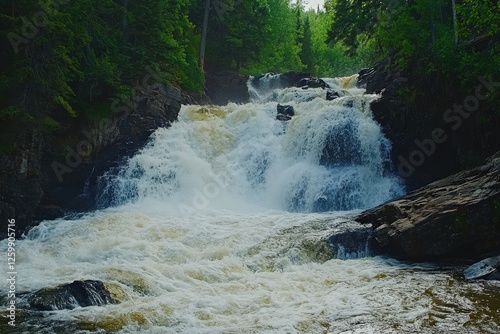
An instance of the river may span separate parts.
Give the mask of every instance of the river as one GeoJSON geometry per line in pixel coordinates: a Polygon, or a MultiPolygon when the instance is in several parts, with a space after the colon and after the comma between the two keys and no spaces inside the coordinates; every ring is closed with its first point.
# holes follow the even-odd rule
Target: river
{"type": "Polygon", "coordinates": [[[355,252],[330,250],[324,242],[332,233],[346,231],[353,226],[352,217],[362,211],[404,194],[403,182],[391,172],[390,144],[372,117],[369,102],[376,98],[355,87],[356,76],[323,80],[342,96],[332,101],[325,100],[326,92],[323,88],[281,88],[279,75],[268,75],[249,81],[253,103],[241,105],[213,106],[183,106],[177,122],[167,129],[158,129],[145,147],[117,171],[101,178],[100,210],[42,223],[17,242],[17,291],[20,296],[16,328],[0,325],[3,333],[400,333],[499,333],[499,287],[490,282],[464,282],[454,268],[446,268],[424,263],[406,263],[382,256],[374,256],[364,243],[355,252]],[[74,281],[90,279],[104,281],[121,304],[39,312],[26,308],[26,301],[32,291],[74,281]],[[277,103],[293,106],[296,115],[288,122],[276,121],[277,103]]]}

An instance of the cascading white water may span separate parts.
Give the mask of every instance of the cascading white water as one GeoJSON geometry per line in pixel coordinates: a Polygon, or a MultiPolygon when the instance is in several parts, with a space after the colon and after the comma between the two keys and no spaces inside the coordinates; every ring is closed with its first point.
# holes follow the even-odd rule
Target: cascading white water
{"type": "MultiPolygon", "coordinates": [[[[389,164],[390,145],[373,119],[369,105],[374,95],[356,95],[360,89],[342,86],[341,80],[331,83],[345,96],[333,101],[327,101],[325,89],[304,89],[298,88],[271,89],[273,97],[271,102],[238,105],[232,104],[223,107],[205,106],[182,106],[178,121],[171,128],[158,130],[147,147],[134,157],[116,179],[108,184],[109,190],[104,192],[108,196],[112,192],[115,204],[122,204],[130,200],[146,201],[153,199],[179,204],[179,209],[189,210],[209,206],[227,209],[250,205],[271,209],[304,212],[317,212],[362,209],[372,207],[403,193],[400,183],[383,168],[389,164]],[[288,124],[276,120],[276,103],[287,103],[295,108],[295,116],[288,124]]],[[[258,89],[250,85],[256,96],[265,96],[270,87],[279,87],[279,75],[261,77],[258,89]]],[[[348,83],[356,80],[345,78],[348,83]]]]}
{"type": "MultiPolygon", "coordinates": [[[[326,102],[324,89],[281,88],[278,74],[261,77],[261,85],[249,87],[262,100],[243,105],[211,106],[183,106],[178,121],[168,129],[159,129],[152,135],[150,143],[124,166],[119,173],[106,177],[101,197],[102,205],[111,207],[74,218],[43,222],[17,243],[17,288],[19,307],[25,307],[30,292],[78,280],[103,281],[120,304],[43,312],[20,310],[16,328],[0,326],[0,332],[19,333],[235,333],[431,333],[499,331],[499,321],[493,310],[498,294],[487,286],[470,285],[430,265],[410,265],[382,257],[366,257],[365,246],[352,250],[339,246],[335,255],[326,241],[332,233],[354,231],[358,226],[349,219],[357,210],[373,206],[403,193],[398,179],[390,174],[389,144],[372,118],[369,103],[373,97],[354,87],[355,77],[323,80],[342,97],[326,102]],[[277,103],[293,105],[296,114],[289,123],[275,120],[277,103]],[[358,259],[339,260],[336,256],[358,259]]],[[[5,289],[1,289],[0,303],[5,303],[5,289]]],[[[2,250],[7,248],[7,241],[1,241],[2,250]]]]}

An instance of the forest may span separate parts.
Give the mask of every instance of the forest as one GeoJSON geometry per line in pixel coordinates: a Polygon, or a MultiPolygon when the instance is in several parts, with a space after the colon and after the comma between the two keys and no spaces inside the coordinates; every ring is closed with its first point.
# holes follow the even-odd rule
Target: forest
{"type": "Polygon", "coordinates": [[[10,134],[20,128],[35,127],[50,136],[76,119],[100,118],[110,113],[110,101],[127,96],[140,78],[153,69],[159,80],[177,85],[186,91],[202,93],[206,73],[229,70],[249,75],[268,72],[305,71],[314,76],[338,76],[351,74],[391,56],[393,65],[418,77],[435,76],[467,86],[480,75],[495,74],[500,67],[500,2],[487,0],[435,0],[348,1],[326,0],[324,8],[306,11],[302,0],[154,0],[144,1],[120,0],[1,0],[0,5],[0,94],[1,152],[8,153],[12,145],[9,141],[10,134]]]}

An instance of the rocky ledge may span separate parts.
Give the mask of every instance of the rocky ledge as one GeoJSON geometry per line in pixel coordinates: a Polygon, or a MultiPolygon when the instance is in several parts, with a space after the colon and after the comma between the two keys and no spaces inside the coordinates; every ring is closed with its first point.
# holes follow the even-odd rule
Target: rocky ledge
{"type": "Polygon", "coordinates": [[[500,249],[500,151],[478,168],[467,170],[430,184],[403,197],[362,213],[356,220],[361,223],[372,224],[373,236],[383,251],[395,257],[418,261],[439,261],[477,259],[499,253],[500,249]]]}

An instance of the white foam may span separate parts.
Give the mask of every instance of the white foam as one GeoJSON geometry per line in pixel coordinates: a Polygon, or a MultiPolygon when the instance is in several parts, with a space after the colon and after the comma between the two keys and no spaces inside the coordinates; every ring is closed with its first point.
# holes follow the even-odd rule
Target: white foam
{"type": "MultiPolygon", "coordinates": [[[[295,109],[295,115],[288,124],[276,120],[276,102],[251,103],[243,105],[230,104],[222,107],[182,106],[178,121],[168,129],[161,129],[155,132],[148,146],[130,160],[129,164],[114,181],[108,184],[108,193],[114,193],[116,205],[132,200],[146,201],[157,200],[179,203],[183,210],[214,208],[233,209],[237,207],[258,206],[273,209],[306,212],[363,209],[379,204],[403,193],[400,182],[384,170],[389,163],[390,145],[373,119],[369,105],[375,95],[348,95],[333,101],[327,101],[319,96],[326,94],[323,89],[286,88],[273,90],[278,103],[289,103],[295,109]]],[[[275,85],[279,77],[275,75],[269,75],[262,78],[261,88],[275,85]]],[[[335,81],[339,85],[344,82],[353,82],[353,78],[342,78],[335,81]]],[[[356,88],[344,87],[347,93],[356,88]]]]}
{"type": "MultiPolygon", "coordinates": [[[[380,257],[354,260],[330,260],[321,240],[334,230],[342,230],[345,212],[322,214],[313,211],[364,209],[383,202],[403,192],[397,179],[385,170],[390,146],[373,119],[368,105],[374,96],[349,94],[334,101],[326,101],[321,90],[277,89],[272,93],[281,103],[290,102],[297,114],[288,124],[276,120],[276,101],[217,107],[183,106],[178,121],[169,128],[156,131],[149,142],[107,186],[104,197],[113,194],[115,207],[94,212],[74,220],[47,221],[30,231],[28,238],[17,242],[17,292],[26,292],[83,279],[97,279],[121,288],[124,296],[121,304],[52,312],[30,321],[50,329],[55,320],[68,323],[67,331],[88,327],[124,333],[360,333],[433,332],[428,326],[436,296],[426,291],[439,291],[441,299],[456,306],[454,313],[434,319],[445,328],[459,327],[468,320],[470,301],[464,297],[470,288],[442,273],[428,274],[428,267],[414,267],[380,257]],[[327,164],[322,157],[328,141],[336,144],[330,150],[345,156],[332,156],[327,164]]],[[[353,78],[326,81],[352,93],[356,90],[351,85],[353,78]]],[[[6,240],[0,246],[6,249],[6,240]]]]}

